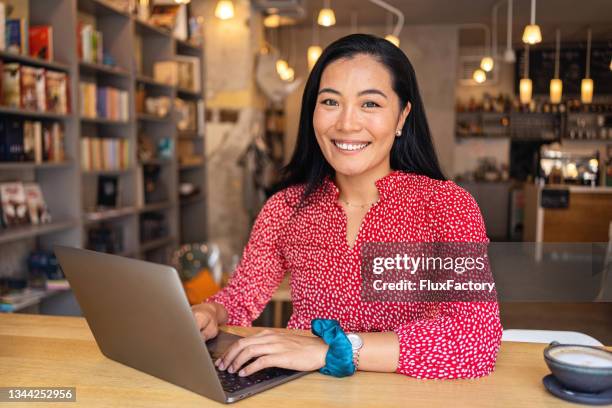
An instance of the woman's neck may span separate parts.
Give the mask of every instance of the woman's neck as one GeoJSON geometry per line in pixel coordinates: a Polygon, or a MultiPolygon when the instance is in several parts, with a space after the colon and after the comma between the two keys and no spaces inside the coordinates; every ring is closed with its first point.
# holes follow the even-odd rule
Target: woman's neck
{"type": "Polygon", "coordinates": [[[379,197],[379,193],[375,183],[379,179],[387,175],[392,171],[389,165],[385,166],[380,166],[376,168],[358,175],[344,175],[336,172],[335,178],[340,194],[339,198],[344,201],[348,202],[355,205],[371,204],[377,201],[379,197]]]}

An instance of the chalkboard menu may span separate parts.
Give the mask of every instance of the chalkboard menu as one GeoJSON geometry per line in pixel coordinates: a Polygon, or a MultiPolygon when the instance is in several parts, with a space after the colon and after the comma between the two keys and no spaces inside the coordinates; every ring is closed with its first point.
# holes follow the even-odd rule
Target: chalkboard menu
{"type": "MultiPolygon", "coordinates": [[[[563,83],[563,96],[579,96],[581,81],[585,76],[586,66],[586,40],[584,44],[561,45],[560,54],[559,76],[563,83]]],[[[529,76],[533,82],[533,95],[548,95],[550,80],[554,77],[555,57],[555,48],[542,48],[531,46],[529,53],[529,76]]],[[[605,43],[594,43],[591,48],[590,75],[594,82],[594,95],[612,95],[612,72],[610,68],[610,61],[612,57],[612,40],[605,43]]],[[[524,68],[525,49],[517,50],[517,61],[515,67],[515,91],[518,95],[519,81],[523,76],[524,68]]]]}

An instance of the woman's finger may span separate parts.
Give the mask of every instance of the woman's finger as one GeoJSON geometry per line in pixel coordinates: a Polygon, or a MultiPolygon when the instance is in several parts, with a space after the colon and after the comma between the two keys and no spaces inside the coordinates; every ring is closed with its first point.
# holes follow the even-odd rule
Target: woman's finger
{"type": "Polygon", "coordinates": [[[228,372],[232,373],[236,372],[246,363],[250,360],[254,358],[260,357],[266,355],[272,355],[281,352],[282,348],[282,345],[278,343],[268,343],[264,344],[256,344],[247,346],[241,350],[228,367],[228,372]]]}
{"type": "Polygon", "coordinates": [[[239,376],[248,376],[253,374],[263,369],[273,367],[279,367],[284,368],[282,363],[283,359],[282,354],[272,354],[270,355],[265,355],[258,358],[253,362],[240,370],[238,373],[239,376]]]}
{"type": "Polygon", "coordinates": [[[242,338],[238,340],[228,347],[223,354],[215,363],[220,370],[223,370],[230,366],[230,365],[241,350],[250,345],[271,343],[276,339],[275,335],[266,335],[262,336],[251,336],[242,338]]]}

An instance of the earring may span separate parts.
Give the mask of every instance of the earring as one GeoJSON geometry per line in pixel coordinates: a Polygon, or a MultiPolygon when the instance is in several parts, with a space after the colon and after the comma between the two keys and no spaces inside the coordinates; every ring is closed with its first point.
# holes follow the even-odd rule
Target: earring
{"type": "Polygon", "coordinates": [[[400,137],[401,135],[401,130],[397,130],[395,134],[396,137],[400,137]]]}

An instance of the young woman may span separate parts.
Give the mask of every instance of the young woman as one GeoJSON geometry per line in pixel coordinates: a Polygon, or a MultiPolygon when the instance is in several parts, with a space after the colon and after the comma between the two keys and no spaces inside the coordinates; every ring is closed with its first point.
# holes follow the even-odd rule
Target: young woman
{"type": "MultiPolygon", "coordinates": [[[[242,258],[227,287],[205,302],[192,308],[204,339],[215,337],[221,324],[249,326],[262,311],[288,270],[290,274],[293,309],[288,328],[310,329],[315,319],[335,319],[339,324],[340,338],[349,339],[354,367],[359,370],[400,373],[420,378],[471,378],[486,375],[493,370],[501,339],[498,302],[451,302],[433,303],[363,302],[361,298],[360,249],[365,242],[488,242],[479,208],[471,196],[455,184],[444,179],[435,154],[413,67],[404,53],[388,41],[371,35],[355,34],[340,39],[327,47],[312,70],[304,90],[297,143],[292,159],[286,168],[286,187],[271,197],[258,215],[242,258]]],[[[246,375],[273,366],[305,371],[322,369],[330,364],[332,344],[320,337],[265,331],[234,343],[216,363],[219,369],[246,375]]]]}

